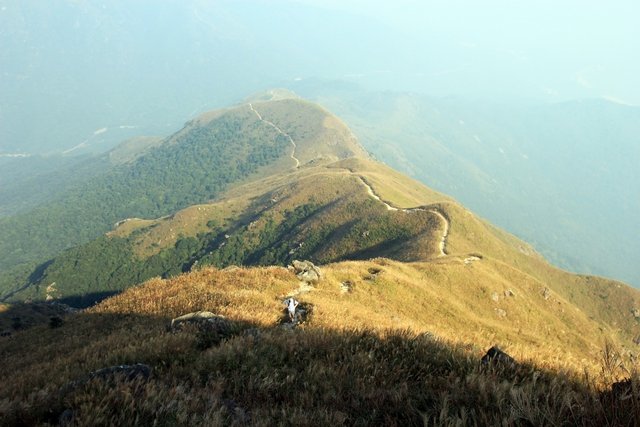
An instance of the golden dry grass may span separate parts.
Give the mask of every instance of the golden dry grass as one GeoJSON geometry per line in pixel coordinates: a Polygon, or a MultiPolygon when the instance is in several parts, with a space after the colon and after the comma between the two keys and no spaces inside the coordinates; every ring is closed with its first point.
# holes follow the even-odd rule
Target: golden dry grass
{"type": "MultiPolygon", "coordinates": [[[[276,267],[229,270],[204,269],[169,280],[154,279],[72,317],[60,328],[37,327],[0,342],[0,418],[4,425],[55,425],[60,414],[67,408],[75,409],[75,425],[228,425],[236,422],[218,399],[233,399],[250,414],[250,425],[601,425],[633,425],[639,414],[634,404],[640,396],[634,391],[627,400],[616,399],[608,390],[614,380],[635,374],[635,369],[611,343],[601,345],[608,356],[584,354],[582,344],[554,340],[540,331],[523,337],[514,331],[513,321],[492,317],[492,304],[458,289],[462,280],[479,268],[491,268],[491,262],[485,259],[471,268],[453,259],[440,263],[405,264],[384,258],[365,262],[345,262],[322,267],[326,278],[314,284],[310,292],[295,295],[311,313],[297,329],[289,332],[281,324],[286,315],[281,300],[301,288],[298,279],[287,269],[276,267]],[[198,310],[209,310],[233,320],[237,335],[213,347],[203,350],[200,334],[193,330],[167,334],[164,325],[171,317],[198,310]],[[59,393],[68,383],[107,365],[146,363],[155,371],[156,380],[134,384],[93,380],[71,392],[59,393]],[[520,368],[486,367],[479,360],[489,346],[500,342],[521,364],[520,368]],[[258,340],[241,337],[241,330],[255,326],[263,331],[258,340]],[[351,281],[351,292],[342,293],[340,282],[351,281]]],[[[511,304],[537,304],[533,299],[547,300],[527,290],[524,278],[511,304]]],[[[524,316],[519,327],[537,327],[537,320],[524,316]]],[[[548,312],[546,322],[553,322],[554,313],[548,312]]]]}
{"type": "MultiPolygon", "coordinates": [[[[147,256],[173,244],[179,235],[192,236],[207,230],[206,223],[213,219],[223,227],[240,227],[254,220],[260,229],[268,212],[278,224],[284,217],[284,211],[313,200],[324,209],[304,223],[305,230],[319,229],[328,223],[342,225],[346,220],[345,208],[350,203],[365,203],[370,197],[360,179],[364,179],[385,201],[400,208],[429,205],[443,213],[449,220],[450,228],[446,243],[448,258],[436,259],[442,231],[438,220],[431,226],[416,219],[421,213],[388,212],[381,208],[379,214],[388,215],[401,224],[407,224],[422,231],[396,248],[379,248],[385,256],[405,261],[428,260],[441,265],[435,275],[435,283],[456,294],[458,321],[464,324],[469,313],[466,294],[472,294],[490,302],[491,292],[497,292],[501,297],[500,303],[486,306],[483,313],[485,319],[495,317],[496,309],[506,310],[507,317],[494,321],[501,325],[508,324],[514,340],[530,341],[528,335],[546,333],[551,343],[568,341],[590,354],[601,342],[603,336],[610,336],[633,351],[633,339],[640,335],[633,308],[640,308],[640,292],[626,285],[603,278],[573,275],[552,267],[527,244],[492,226],[448,197],[433,191],[383,165],[356,158],[350,158],[323,166],[312,167],[275,175],[233,189],[212,204],[195,206],[177,213],[174,217],[158,220],[158,225],[137,237],[136,252],[138,256],[147,256]],[[501,298],[514,286],[522,286],[529,305],[511,307],[518,298],[501,298]],[[540,295],[545,288],[551,289],[552,297],[541,304],[540,295]],[[474,256],[482,257],[482,261],[464,265],[464,260],[474,256]]],[[[338,233],[317,252],[317,259],[328,261],[342,259],[344,250],[353,250],[354,246],[338,233]]],[[[131,233],[135,226],[133,221],[130,227],[126,224],[114,232],[131,233]]],[[[304,230],[296,238],[304,240],[304,230]]]]}

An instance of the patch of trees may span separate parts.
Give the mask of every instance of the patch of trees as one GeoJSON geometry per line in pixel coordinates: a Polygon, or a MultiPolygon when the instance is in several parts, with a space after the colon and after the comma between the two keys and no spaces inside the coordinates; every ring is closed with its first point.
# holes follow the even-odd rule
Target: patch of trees
{"type": "Polygon", "coordinates": [[[246,178],[260,167],[272,163],[278,158],[285,155],[289,144],[288,139],[262,122],[253,123],[242,117],[226,115],[216,119],[204,126],[191,129],[167,143],[152,149],[134,162],[115,167],[65,191],[46,204],[26,213],[0,220],[0,271],[22,263],[45,260],[59,252],[96,238],[110,230],[115,222],[131,217],[156,218],[215,197],[230,184],[246,178]]]}

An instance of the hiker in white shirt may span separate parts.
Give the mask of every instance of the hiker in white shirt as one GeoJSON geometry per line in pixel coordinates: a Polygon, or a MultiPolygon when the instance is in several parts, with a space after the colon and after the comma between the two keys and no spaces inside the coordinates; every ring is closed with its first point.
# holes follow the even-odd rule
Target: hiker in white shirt
{"type": "Polygon", "coordinates": [[[293,324],[295,321],[295,311],[297,306],[300,303],[293,298],[289,298],[288,302],[288,306],[289,316],[293,324]]]}

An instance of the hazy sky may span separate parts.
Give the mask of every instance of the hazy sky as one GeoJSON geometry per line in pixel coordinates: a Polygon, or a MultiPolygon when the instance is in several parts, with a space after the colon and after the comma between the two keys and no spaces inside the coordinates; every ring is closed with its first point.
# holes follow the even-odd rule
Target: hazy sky
{"type": "Polygon", "coordinates": [[[438,55],[430,62],[442,65],[440,70],[425,69],[425,73],[440,76],[447,73],[460,75],[456,77],[464,81],[466,75],[482,84],[492,84],[491,75],[510,84],[522,86],[529,83],[539,91],[559,100],[588,97],[603,97],[640,105],[640,1],[633,0],[619,1],[570,0],[508,1],[356,0],[297,0],[298,2],[372,17],[398,30],[416,36],[416,53],[422,48],[426,56],[436,46],[450,49],[446,51],[434,50],[438,55]],[[512,83],[508,77],[519,76],[512,83]]]}
{"type": "Polygon", "coordinates": [[[204,110],[229,106],[253,92],[287,84],[298,78],[343,79],[374,90],[412,91],[437,97],[456,96],[468,99],[527,100],[555,102],[587,98],[603,98],[640,106],[640,0],[617,1],[569,0],[504,1],[474,0],[153,0],[0,0],[0,155],[76,149],[104,150],[126,138],[142,134],[165,135],[204,110]]]}

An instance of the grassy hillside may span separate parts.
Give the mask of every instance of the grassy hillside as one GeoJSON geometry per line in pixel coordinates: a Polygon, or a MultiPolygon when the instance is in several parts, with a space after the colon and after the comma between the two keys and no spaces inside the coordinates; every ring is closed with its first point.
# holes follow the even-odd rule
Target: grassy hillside
{"type": "MultiPolygon", "coordinates": [[[[487,328],[511,343],[544,341],[562,348],[569,344],[583,355],[597,353],[598,342],[609,338],[631,349],[640,335],[640,326],[635,314],[640,308],[640,294],[628,285],[595,276],[576,276],[551,266],[527,244],[492,226],[450,199],[380,164],[352,157],[343,161],[311,165],[236,187],[212,204],[193,206],[172,216],[152,221],[128,220],[106,236],[67,252],[54,260],[22,276],[21,290],[5,296],[5,301],[43,300],[49,297],[81,308],[153,277],[168,278],[210,266],[221,268],[233,265],[286,265],[295,259],[307,259],[322,265],[345,260],[365,260],[378,257],[422,265],[410,277],[420,283],[428,280],[439,293],[404,296],[401,288],[393,287],[388,296],[398,304],[407,299],[423,304],[427,301],[449,301],[443,319],[425,311],[425,319],[416,308],[407,317],[409,326],[417,321],[441,326],[454,318],[458,329],[477,331],[487,328]]],[[[363,278],[345,278],[341,282],[359,283],[363,278]]]]}
{"type": "Polygon", "coordinates": [[[630,184],[640,180],[636,165],[639,161],[640,109],[603,100],[588,100],[555,104],[514,105],[448,98],[441,99],[408,93],[367,91],[355,85],[346,85],[342,82],[303,82],[290,86],[299,94],[330,109],[348,124],[368,150],[383,162],[439,191],[451,195],[474,212],[532,244],[555,265],[575,272],[603,275],[640,286],[640,273],[632,256],[640,249],[636,237],[640,232],[637,211],[640,198],[638,187],[630,184]]]}
{"type": "Polygon", "coordinates": [[[197,267],[211,265],[221,268],[230,265],[284,265],[295,258],[308,258],[315,262],[325,263],[343,259],[364,259],[377,256],[388,256],[407,261],[431,258],[437,253],[444,225],[436,212],[437,202],[449,199],[423,188],[422,195],[416,184],[380,165],[359,161],[354,158],[322,166],[310,166],[247,184],[229,192],[218,202],[207,205],[197,205],[158,220],[132,220],[124,222],[113,231],[89,243],[70,250],[14,281],[12,292],[5,291],[4,298],[12,302],[53,297],[76,306],[86,306],[94,302],[94,295],[123,290],[152,277],[170,277],[197,267]],[[386,195],[395,178],[395,192],[407,190],[403,200],[418,205],[420,201],[432,203],[423,211],[409,212],[391,211],[368,194],[366,182],[386,195]],[[55,293],[47,290],[52,283],[56,283],[55,293]],[[389,172],[389,180],[385,180],[385,172],[389,172]]]}
{"type": "MultiPolygon", "coordinates": [[[[160,181],[166,190],[156,202],[175,197],[174,206],[190,203],[186,208],[158,217],[129,218],[98,238],[60,254],[46,263],[23,263],[1,277],[3,304],[0,308],[0,420],[11,425],[56,425],[61,418],[72,417],[74,425],[118,424],[139,425],[235,425],[242,421],[258,425],[467,425],[631,425],[640,418],[636,351],[640,337],[640,290],[602,277],[571,274],[553,267],[528,244],[490,224],[453,200],[382,164],[370,161],[349,130],[320,107],[293,98],[248,104],[203,115],[163,143],[146,148],[134,140],[111,155],[124,177],[137,176],[143,190],[160,181]],[[231,324],[219,331],[190,328],[169,334],[164,327],[170,319],[194,311],[208,311],[225,316],[231,324]],[[213,176],[202,172],[214,164],[234,178],[221,183],[213,200],[196,204],[189,182],[205,186],[213,176]],[[107,375],[85,376],[107,366],[147,364],[155,375],[130,381],[107,375]],[[309,260],[322,268],[322,280],[301,282],[286,265],[295,260],[309,260]],[[518,364],[482,363],[481,356],[496,343],[516,359],[518,364]],[[292,296],[300,301],[301,321],[292,326],[282,301],[292,296]],[[631,378],[630,389],[623,397],[612,391],[613,382],[631,378]],[[62,302],[89,308],[70,315],[57,314],[62,302]],[[267,159],[256,156],[257,169],[248,168],[256,146],[266,150],[267,159]],[[172,175],[185,170],[184,185],[172,175]]],[[[113,185],[95,193],[119,206],[123,188],[113,185]]]]}
{"type": "Polygon", "coordinates": [[[314,150],[315,156],[338,153],[351,156],[359,146],[337,119],[332,119],[327,111],[304,101],[277,101],[265,111],[277,111],[276,116],[286,117],[288,111],[297,113],[281,125],[285,131],[264,119],[247,105],[205,114],[187,124],[184,129],[160,143],[157,139],[146,145],[137,140],[130,141],[109,153],[109,160],[117,165],[57,195],[45,204],[25,213],[0,220],[0,233],[4,237],[0,242],[0,269],[6,270],[22,263],[43,261],[64,250],[94,239],[110,230],[116,222],[129,218],[143,218],[152,219],[174,213],[178,210],[213,198],[232,185],[294,166],[298,161],[294,156],[294,144],[287,132],[290,127],[294,137],[310,142],[300,143],[307,153],[314,150]],[[332,142],[314,149],[314,144],[332,142]],[[302,125],[295,124],[302,119],[302,125]]]}
{"type": "Polygon", "coordinates": [[[612,345],[599,341],[604,337],[585,316],[576,316],[576,322],[586,328],[565,338],[550,339],[546,326],[557,327],[562,318],[555,310],[545,309],[546,300],[522,283],[511,283],[516,294],[500,304],[533,308],[513,318],[499,319],[493,312],[488,295],[467,307],[463,294],[483,292],[481,287],[469,289],[468,280],[482,269],[496,268],[492,263],[400,263],[381,258],[366,262],[345,262],[322,267],[326,278],[301,292],[297,278],[285,268],[273,267],[224,271],[208,268],[169,280],[155,279],[70,318],[57,328],[37,327],[0,342],[0,415],[5,423],[16,425],[55,425],[64,411],[73,410],[74,425],[235,425],[248,414],[248,425],[510,425],[632,425],[638,418],[636,391],[623,401],[610,392],[612,381],[631,375],[637,381],[637,368],[612,345]],[[169,319],[194,310],[209,310],[227,317],[233,323],[224,336],[190,329],[168,334],[163,327],[169,319]],[[97,378],[70,388],[69,384],[102,367],[138,363],[148,364],[156,378],[129,382],[97,378]],[[281,300],[294,293],[308,312],[304,321],[294,330],[282,324],[286,316],[281,300]],[[484,365],[479,359],[497,341],[517,360],[520,366],[484,365]],[[240,406],[241,412],[227,409],[229,400],[240,406]],[[340,290],[345,279],[353,283],[348,292],[340,290]],[[251,327],[260,330],[249,335],[242,332],[251,327]],[[464,293],[457,292],[456,285],[464,283],[464,293]],[[451,283],[444,288],[444,277],[451,277],[451,283]],[[545,316],[531,315],[537,309],[545,316]]]}

